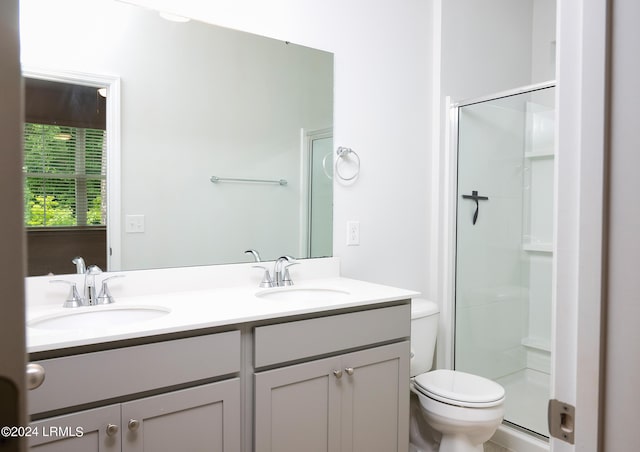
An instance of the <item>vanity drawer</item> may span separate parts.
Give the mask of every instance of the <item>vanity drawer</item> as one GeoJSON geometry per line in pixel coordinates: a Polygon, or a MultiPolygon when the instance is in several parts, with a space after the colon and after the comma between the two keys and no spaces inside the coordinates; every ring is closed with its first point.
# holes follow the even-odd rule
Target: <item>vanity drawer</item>
{"type": "Polygon", "coordinates": [[[43,384],[38,388],[29,392],[28,402],[29,414],[40,413],[114,398],[240,372],[240,331],[232,331],[215,334],[155,343],[37,361],[45,370],[45,378],[43,384]]]}
{"type": "Polygon", "coordinates": [[[333,353],[346,350],[410,337],[410,304],[402,305],[324,317],[265,326],[255,328],[255,368],[259,368],[333,353]]]}

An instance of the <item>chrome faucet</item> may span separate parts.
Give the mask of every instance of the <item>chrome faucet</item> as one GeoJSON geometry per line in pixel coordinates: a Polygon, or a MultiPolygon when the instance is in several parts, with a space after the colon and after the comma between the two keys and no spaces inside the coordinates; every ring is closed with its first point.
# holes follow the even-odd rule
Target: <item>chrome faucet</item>
{"type": "Polygon", "coordinates": [[[84,283],[84,305],[93,305],[97,304],[98,299],[98,295],[96,289],[95,276],[101,274],[102,270],[96,265],[91,265],[86,269],[84,283]]]}
{"type": "Polygon", "coordinates": [[[280,287],[285,286],[290,286],[294,284],[290,276],[289,272],[288,267],[299,263],[291,256],[285,255],[278,258],[275,262],[273,271],[275,280],[274,282],[276,286],[280,287]]]}
{"type": "MultiPolygon", "coordinates": [[[[259,285],[259,287],[266,288],[288,286],[294,285],[288,269],[289,266],[299,263],[294,258],[288,255],[285,255],[280,257],[275,261],[273,269],[273,279],[267,266],[263,265],[254,265],[253,268],[259,268],[264,271],[262,280],[259,285]]],[[[256,263],[262,263],[261,260],[260,255],[255,249],[250,249],[245,251],[246,254],[252,254],[256,263]]]]}
{"type": "Polygon", "coordinates": [[[86,267],[84,259],[80,256],[77,256],[72,259],[72,263],[76,265],[76,273],[79,274],[84,274],[86,271],[86,267]]]}
{"type": "Polygon", "coordinates": [[[252,254],[253,258],[254,258],[255,262],[261,262],[261,258],[259,253],[257,250],[253,249],[249,249],[245,251],[244,250],[244,254],[252,254]]]}
{"type": "Polygon", "coordinates": [[[63,283],[70,286],[70,291],[63,305],[66,308],[71,308],[83,306],[90,306],[104,304],[109,304],[115,301],[108,287],[107,282],[112,279],[124,277],[126,275],[114,275],[104,278],[101,283],[101,289],[98,294],[95,276],[103,273],[101,269],[95,265],[88,266],[84,273],[84,287],[81,296],[77,289],[75,281],[63,280],[51,280],[50,283],[63,283]]]}

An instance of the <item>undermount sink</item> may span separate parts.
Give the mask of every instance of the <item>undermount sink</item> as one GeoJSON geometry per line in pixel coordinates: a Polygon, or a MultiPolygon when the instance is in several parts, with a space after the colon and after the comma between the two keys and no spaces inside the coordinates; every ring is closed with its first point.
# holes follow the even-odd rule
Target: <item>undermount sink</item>
{"type": "Polygon", "coordinates": [[[143,322],[164,316],[170,313],[170,309],[158,306],[119,306],[94,306],[74,308],[69,308],[66,312],[44,316],[32,320],[27,323],[30,328],[57,330],[80,330],[111,327],[143,322]]]}
{"type": "Polygon", "coordinates": [[[301,301],[320,302],[324,301],[329,302],[344,299],[350,295],[350,293],[344,290],[324,288],[308,288],[286,287],[284,288],[280,288],[266,289],[257,293],[256,296],[260,298],[281,301],[301,301]]]}

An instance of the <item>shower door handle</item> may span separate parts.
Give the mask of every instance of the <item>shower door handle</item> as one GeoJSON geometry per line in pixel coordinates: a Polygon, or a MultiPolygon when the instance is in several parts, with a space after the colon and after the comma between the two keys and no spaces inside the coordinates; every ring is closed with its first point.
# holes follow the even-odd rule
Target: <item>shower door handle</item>
{"type": "Polygon", "coordinates": [[[470,199],[475,201],[476,208],[475,212],[473,216],[473,225],[475,225],[476,224],[479,212],[479,201],[482,200],[488,200],[489,198],[485,196],[479,196],[477,191],[473,190],[471,195],[462,195],[463,200],[464,199],[470,199]]]}

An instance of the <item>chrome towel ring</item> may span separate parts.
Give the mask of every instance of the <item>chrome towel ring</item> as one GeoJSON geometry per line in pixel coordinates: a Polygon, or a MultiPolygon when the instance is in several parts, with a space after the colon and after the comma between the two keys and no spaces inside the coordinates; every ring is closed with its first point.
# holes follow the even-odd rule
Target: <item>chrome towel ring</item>
{"type": "Polygon", "coordinates": [[[358,177],[360,170],[361,163],[359,155],[355,151],[350,148],[342,147],[338,147],[337,152],[337,157],[335,162],[334,173],[338,178],[344,181],[351,181],[358,177]],[[350,161],[355,162],[355,169],[352,174],[348,176],[344,174],[344,163],[350,161]],[[341,171],[341,167],[343,168],[341,171]]]}

